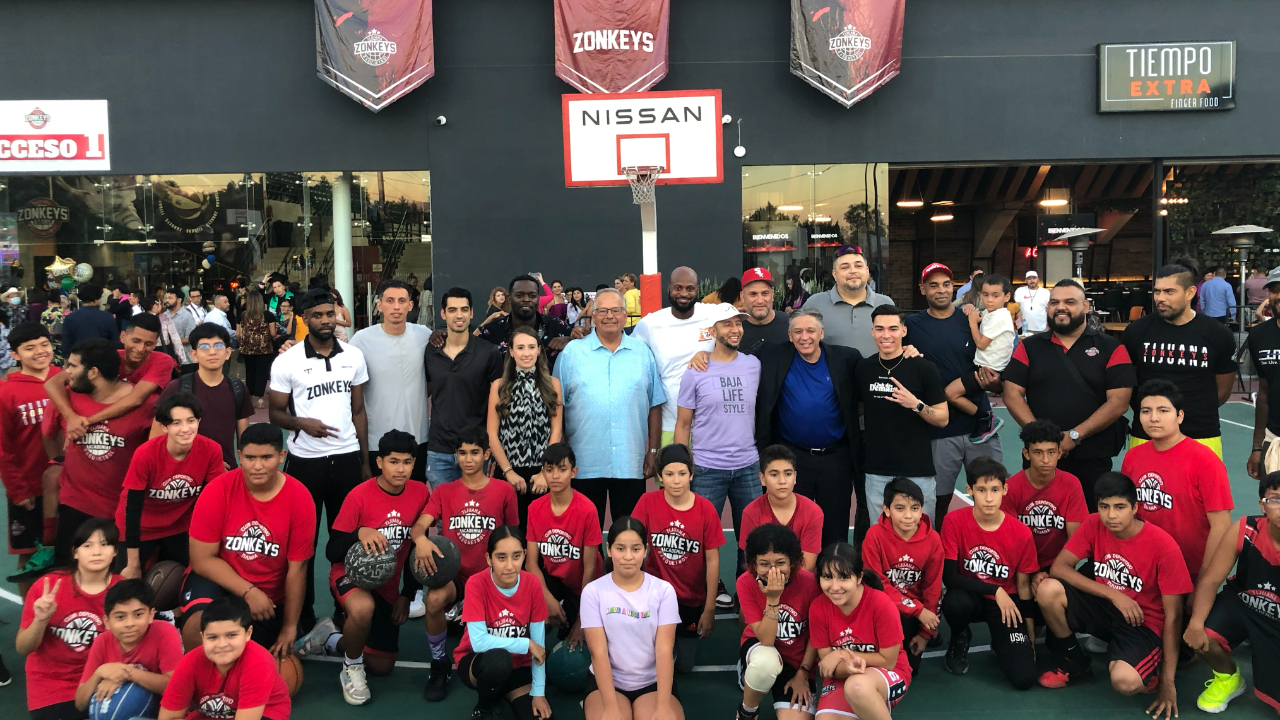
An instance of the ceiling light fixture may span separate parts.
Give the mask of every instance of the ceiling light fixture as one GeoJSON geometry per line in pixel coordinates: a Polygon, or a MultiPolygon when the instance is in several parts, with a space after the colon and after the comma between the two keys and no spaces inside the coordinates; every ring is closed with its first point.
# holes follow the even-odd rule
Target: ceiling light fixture
{"type": "Polygon", "coordinates": [[[954,218],[953,214],[948,211],[941,211],[936,213],[930,218],[932,222],[944,222],[953,220],[954,218]]]}
{"type": "Polygon", "coordinates": [[[782,205],[775,208],[780,211],[800,211],[804,210],[804,205],[782,205]]]}

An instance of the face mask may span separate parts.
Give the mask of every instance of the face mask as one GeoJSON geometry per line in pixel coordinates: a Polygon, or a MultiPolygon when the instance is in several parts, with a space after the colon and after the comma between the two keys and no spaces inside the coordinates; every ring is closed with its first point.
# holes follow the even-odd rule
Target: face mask
{"type": "Polygon", "coordinates": [[[10,298],[9,302],[13,305],[19,305],[21,302],[21,298],[17,296],[10,298]]]}

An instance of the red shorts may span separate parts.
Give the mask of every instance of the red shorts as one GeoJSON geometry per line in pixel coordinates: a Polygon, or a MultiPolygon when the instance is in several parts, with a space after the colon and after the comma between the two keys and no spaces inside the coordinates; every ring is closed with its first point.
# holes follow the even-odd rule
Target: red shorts
{"type": "MultiPolygon", "coordinates": [[[[843,690],[844,680],[833,681],[825,678],[817,705],[817,715],[820,719],[825,714],[856,718],[845,697],[843,690]]],[[[878,673],[887,685],[888,708],[892,709],[904,696],[910,681],[909,676],[902,676],[895,671],[877,667],[868,667],[866,674],[878,673]]]]}

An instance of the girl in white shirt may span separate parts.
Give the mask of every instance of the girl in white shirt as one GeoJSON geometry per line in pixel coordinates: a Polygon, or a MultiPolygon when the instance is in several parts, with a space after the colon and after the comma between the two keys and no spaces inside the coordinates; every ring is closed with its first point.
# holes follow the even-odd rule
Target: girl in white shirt
{"type": "Polygon", "coordinates": [[[583,590],[580,609],[581,623],[592,658],[592,674],[586,681],[584,708],[585,720],[685,720],[674,679],[674,649],[676,628],[680,621],[675,591],[669,583],[647,574],[642,570],[648,550],[648,533],[642,523],[632,517],[621,517],[612,524],[607,537],[608,565],[610,573],[588,584],[583,590]]]}

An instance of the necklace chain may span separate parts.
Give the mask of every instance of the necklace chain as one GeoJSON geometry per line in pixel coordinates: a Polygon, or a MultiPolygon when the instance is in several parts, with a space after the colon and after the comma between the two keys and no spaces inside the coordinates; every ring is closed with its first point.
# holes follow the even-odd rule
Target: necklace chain
{"type": "Polygon", "coordinates": [[[904,359],[905,359],[903,355],[900,355],[897,362],[891,367],[885,366],[882,357],[881,359],[877,353],[877,358],[878,362],[881,366],[886,372],[886,373],[891,375],[892,371],[898,367],[904,359]]]}

